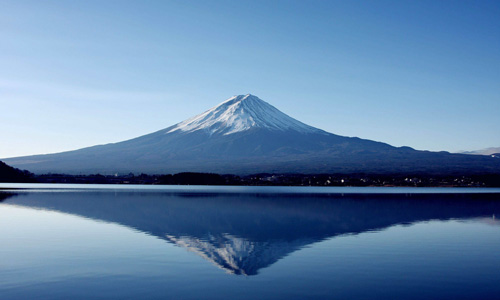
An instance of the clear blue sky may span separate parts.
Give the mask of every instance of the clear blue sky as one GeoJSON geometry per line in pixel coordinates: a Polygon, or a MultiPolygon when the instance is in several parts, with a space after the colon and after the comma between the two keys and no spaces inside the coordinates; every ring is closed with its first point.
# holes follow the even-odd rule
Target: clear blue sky
{"type": "Polygon", "coordinates": [[[478,149],[500,145],[500,1],[214,1],[2,1],[0,5],[0,157],[56,152],[129,139],[167,127],[203,111],[234,95],[252,93],[301,121],[336,134],[383,141],[396,146],[406,145],[419,149],[456,151],[478,149]]]}

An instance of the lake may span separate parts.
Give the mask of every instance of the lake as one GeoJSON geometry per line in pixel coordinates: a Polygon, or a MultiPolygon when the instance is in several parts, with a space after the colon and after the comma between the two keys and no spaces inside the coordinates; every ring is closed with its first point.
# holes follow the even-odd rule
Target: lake
{"type": "Polygon", "coordinates": [[[357,188],[165,186],[0,184],[0,299],[328,299],[500,299],[500,204],[500,189],[450,188],[357,188]]]}

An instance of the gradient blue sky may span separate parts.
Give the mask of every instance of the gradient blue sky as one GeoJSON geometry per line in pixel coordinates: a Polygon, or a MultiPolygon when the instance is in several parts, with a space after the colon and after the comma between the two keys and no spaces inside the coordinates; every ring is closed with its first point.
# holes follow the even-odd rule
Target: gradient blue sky
{"type": "Polygon", "coordinates": [[[455,151],[500,146],[500,1],[194,1],[2,1],[0,5],[0,157],[56,152],[129,139],[167,127],[203,111],[234,95],[252,93],[301,121],[336,134],[360,137],[418,149],[455,151]]]}

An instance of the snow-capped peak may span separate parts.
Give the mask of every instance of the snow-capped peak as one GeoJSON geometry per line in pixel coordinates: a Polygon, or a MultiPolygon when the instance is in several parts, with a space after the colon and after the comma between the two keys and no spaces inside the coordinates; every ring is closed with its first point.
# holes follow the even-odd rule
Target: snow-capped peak
{"type": "Polygon", "coordinates": [[[273,106],[253,95],[252,94],[234,96],[230,98],[218,105],[199,115],[193,117],[175,125],[167,133],[178,131],[189,132],[200,130],[206,131],[210,134],[216,133],[226,135],[248,130],[254,128],[263,128],[283,131],[292,130],[304,133],[320,133],[324,131],[305,124],[284,114],[273,106]]]}

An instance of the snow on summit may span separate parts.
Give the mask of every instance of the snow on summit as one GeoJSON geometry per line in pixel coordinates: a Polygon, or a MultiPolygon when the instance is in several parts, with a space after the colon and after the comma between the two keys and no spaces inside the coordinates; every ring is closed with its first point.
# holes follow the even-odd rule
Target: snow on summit
{"type": "Polygon", "coordinates": [[[232,97],[203,113],[186,120],[175,125],[165,133],[177,132],[175,131],[190,132],[200,130],[204,130],[210,134],[219,134],[228,135],[234,133],[248,130],[254,128],[262,128],[283,131],[292,130],[303,133],[324,133],[324,131],[305,124],[281,112],[273,106],[253,95],[247,94],[232,97]]]}

